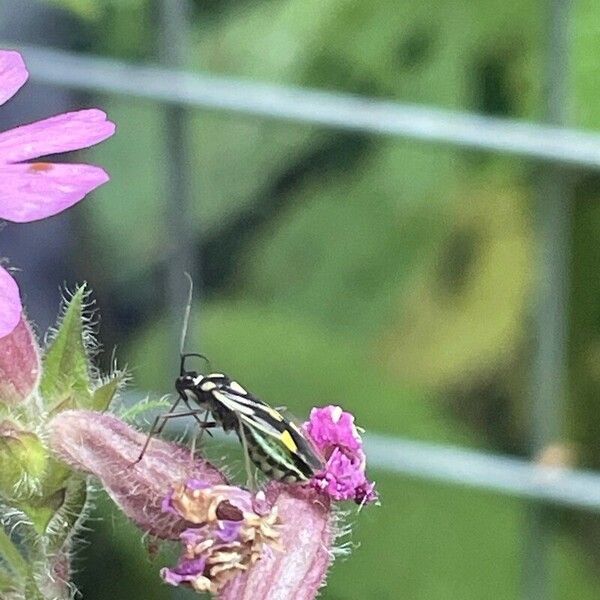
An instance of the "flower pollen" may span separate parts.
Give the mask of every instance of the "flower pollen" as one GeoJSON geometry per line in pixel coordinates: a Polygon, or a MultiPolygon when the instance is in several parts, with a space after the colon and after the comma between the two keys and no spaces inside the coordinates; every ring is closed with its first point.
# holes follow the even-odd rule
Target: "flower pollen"
{"type": "Polygon", "coordinates": [[[50,171],[53,167],[54,166],[50,163],[42,162],[38,162],[34,163],[29,164],[29,171],[32,172],[45,172],[50,171]]]}

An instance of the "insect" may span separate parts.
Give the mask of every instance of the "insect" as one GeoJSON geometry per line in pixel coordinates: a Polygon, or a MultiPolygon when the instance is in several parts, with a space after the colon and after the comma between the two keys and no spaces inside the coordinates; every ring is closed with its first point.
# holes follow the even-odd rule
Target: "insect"
{"type": "MultiPolygon", "coordinates": [[[[300,429],[277,410],[247,391],[241,384],[222,373],[203,374],[185,368],[186,359],[194,356],[206,359],[203,355],[181,352],[180,373],[175,382],[175,388],[178,396],[167,414],[157,417],[138,460],[142,457],[153,435],[160,432],[169,419],[193,415],[202,431],[220,426],[226,433],[233,431],[237,434],[243,448],[249,487],[255,486],[250,462],[270,479],[291,483],[306,481],[323,468],[323,462],[300,429]],[[174,412],[181,401],[188,407],[188,412],[174,412]]],[[[187,315],[183,327],[187,327],[187,315]]]]}

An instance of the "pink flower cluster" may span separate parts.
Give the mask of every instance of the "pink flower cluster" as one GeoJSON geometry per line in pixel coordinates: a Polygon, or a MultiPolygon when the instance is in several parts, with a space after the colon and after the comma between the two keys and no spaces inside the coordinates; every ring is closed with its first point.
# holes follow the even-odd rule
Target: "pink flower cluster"
{"type": "Polygon", "coordinates": [[[309,420],[303,427],[327,461],[324,470],[316,475],[311,481],[311,485],[335,500],[353,500],[360,505],[377,501],[378,496],[375,490],[375,484],[366,478],[366,458],[361,437],[354,422],[354,416],[336,405],[312,409],[309,420]]]}
{"type": "MultiPolygon", "coordinates": [[[[72,164],[41,162],[28,162],[43,156],[86,148],[104,140],[114,134],[115,126],[101,110],[90,109],[67,113],[5,131],[0,133],[0,219],[21,223],[39,220],[55,215],[72,206],[110,178],[101,167],[84,164],[72,164]]],[[[18,286],[9,273],[0,267],[0,337],[7,335],[18,325],[22,310],[18,286]]],[[[18,52],[0,50],[0,105],[11,99],[27,80],[28,73],[22,58],[18,52]]]]}

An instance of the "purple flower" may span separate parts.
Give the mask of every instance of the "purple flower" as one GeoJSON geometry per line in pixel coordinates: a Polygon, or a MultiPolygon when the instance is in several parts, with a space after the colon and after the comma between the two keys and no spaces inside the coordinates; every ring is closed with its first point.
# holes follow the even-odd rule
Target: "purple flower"
{"type": "Polygon", "coordinates": [[[334,500],[353,500],[360,505],[377,501],[378,497],[374,484],[366,479],[366,460],[361,437],[354,423],[354,416],[336,405],[312,409],[309,421],[303,426],[327,462],[325,468],[310,481],[312,486],[334,500]]]}
{"type": "MultiPolygon", "coordinates": [[[[0,133],[0,219],[21,223],[43,219],[55,215],[77,203],[88,193],[107,181],[109,177],[103,169],[92,165],[39,162],[28,162],[39,157],[85,148],[98,143],[111,136],[115,130],[114,124],[106,119],[106,114],[96,108],[67,113],[5,131],[0,133]]],[[[19,52],[0,50],[0,106],[14,96],[28,78],[28,73],[19,52]]],[[[21,313],[21,302],[17,285],[8,272],[0,268],[0,337],[7,335],[17,326],[21,313]]]]}

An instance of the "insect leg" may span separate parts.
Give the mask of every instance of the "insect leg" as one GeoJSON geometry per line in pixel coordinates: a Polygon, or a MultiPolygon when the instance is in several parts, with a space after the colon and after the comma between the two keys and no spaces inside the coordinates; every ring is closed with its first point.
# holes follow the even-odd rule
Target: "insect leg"
{"type": "MultiPolygon", "coordinates": [[[[167,413],[156,417],[150,432],[138,457],[132,464],[137,464],[143,457],[153,436],[164,428],[167,421],[174,418],[193,416],[197,417],[198,413],[203,411],[203,409],[197,409],[187,412],[181,412],[175,413],[170,411],[167,413]],[[163,420],[159,429],[155,428],[160,420],[163,420]]],[[[218,424],[214,422],[201,421],[200,423],[202,428],[209,428],[216,427],[218,424]]]]}
{"type": "Polygon", "coordinates": [[[199,445],[203,435],[205,431],[212,437],[212,435],[207,427],[207,423],[211,423],[216,426],[216,422],[209,422],[208,419],[210,412],[206,410],[203,420],[199,420],[201,419],[195,415],[194,416],[198,424],[200,430],[199,434],[197,430],[194,432],[190,456],[190,460],[192,460],[195,454],[196,446],[199,445]]]}
{"type": "Polygon", "coordinates": [[[240,439],[243,447],[245,467],[247,474],[247,487],[251,490],[256,490],[256,483],[255,474],[252,469],[252,463],[251,463],[249,451],[243,425],[240,419],[238,417],[240,439]]]}
{"type": "MultiPolygon", "coordinates": [[[[209,413],[207,410],[203,420],[195,413],[196,409],[192,408],[187,398],[181,397],[190,412],[194,417],[198,424],[198,425],[202,433],[206,429],[208,434],[212,437],[211,431],[208,431],[206,427],[203,427],[203,424],[207,422],[209,413]]],[[[201,435],[200,438],[201,440],[201,435]]]]}
{"type": "MultiPolygon", "coordinates": [[[[164,415],[157,415],[153,423],[146,440],[144,445],[141,451],[139,456],[133,464],[136,464],[141,461],[153,436],[160,433],[166,424],[166,420],[157,428],[158,422],[166,416],[164,415]]],[[[172,405],[169,410],[167,414],[171,414],[175,410],[179,403],[182,399],[182,396],[178,396],[176,400],[172,405]]]]}

